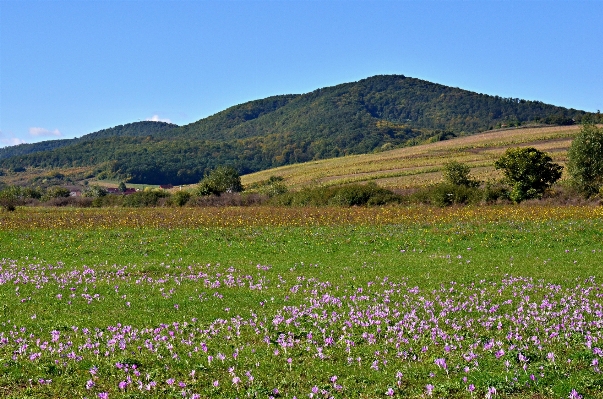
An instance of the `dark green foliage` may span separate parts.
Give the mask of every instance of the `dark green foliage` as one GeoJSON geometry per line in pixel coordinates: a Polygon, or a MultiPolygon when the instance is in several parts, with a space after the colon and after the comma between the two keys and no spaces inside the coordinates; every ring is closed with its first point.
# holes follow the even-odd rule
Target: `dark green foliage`
{"type": "Polygon", "coordinates": [[[470,177],[470,167],[467,165],[456,161],[452,161],[445,164],[443,172],[444,181],[449,184],[453,185],[471,187],[475,187],[479,186],[479,182],[476,181],[470,177]]]}
{"type": "MultiPolygon", "coordinates": [[[[24,144],[0,148],[0,159],[4,159],[44,151],[50,151],[58,148],[70,146],[83,142],[101,138],[127,136],[146,136],[154,134],[177,127],[177,125],[163,122],[143,121],[114,127],[87,134],[79,138],[42,141],[43,142],[24,144]]],[[[20,171],[26,171],[22,167],[20,171]]]]}
{"type": "Polygon", "coordinates": [[[3,188],[0,192],[0,207],[6,211],[13,212],[16,208],[16,207],[20,202],[20,196],[21,192],[20,187],[14,186],[10,186],[3,188]]]}
{"type": "Polygon", "coordinates": [[[568,153],[568,170],[576,187],[587,196],[598,194],[603,186],[603,128],[600,128],[593,124],[588,123],[583,125],[580,132],[573,141],[568,153]]]}
{"type": "Polygon", "coordinates": [[[146,191],[142,191],[131,194],[124,197],[122,203],[124,207],[153,207],[159,205],[160,199],[169,197],[171,195],[167,192],[162,190],[148,190],[146,191]]]}
{"type": "Polygon", "coordinates": [[[511,185],[510,199],[517,203],[527,199],[536,198],[540,198],[546,189],[548,188],[561,177],[563,167],[552,162],[552,158],[545,153],[532,147],[526,148],[509,148],[502,157],[495,162],[495,167],[502,170],[508,183],[511,185]]]}
{"type": "Polygon", "coordinates": [[[103,187],[96,185],[91,185],[86,188],[82,194],[85,197],[89,197],[96,198],[103,197],[107,195],[107,190],[103,187]]]}
{"type": "Polygon", "coordinates": [[[54,198],[66,198],[70,196],[70,192],[71,191],[66,188],[59,186],[52,186],[54,187],[49,187],[44,194],[43,194],[41,199],[44,201],[47,201],[54,198]]]}
{"type": "Polygon", "coordinates": [[[243,191],[243,188],[239,174],[234,168],[227,166],[220,166],[212,171],[201,181],[197,190],[197,195],[201,196],[216,195],[218,196],[223,193],[234,193],[243,191]]]}
{"type": "Polygon", "coordinates": [[[483,190],[473,186],[458,185],[447,183],[441,183],[430,186],[420,190],[411,196],[410,201],[416,203],[420,203],[438,206],[442,207],[454,205],[480,204],[483,200],[484,194],[483,190]]]}
{"type": "Polygon", "coordinates": [[[121,181],[118,186],[118,190],[123,193],[124,192],[125,192],[127,188],[125,182],[121,181]]]}
{"type": "Polygon", "coordinates": [[[491,181],[487,181],[484,188],[483,200],[487,203],[492,203],[503,200],[504,201],[510,199],[510,194],[507,186],[501,182],[491,181]]]}
{"type": "Polygon", "coordinates": [[[173,205],[178,206],[184,206],[189,201],[192,196],[192,194],[188,191],[177,191],[176,193],[171,196],[170,200],[173,205]]]}
{"type": "Polygon", "coordinates": [[[557,107],[538,102],[484,95],[398,75],[379,76],[321,89],[302,95],[275,96],[235,106],[186,126],[156,125],[157,130],[149,133],[146,125],[130,124],[89,135],[61,147],[24,155],[33,151],[14,152],[0,161],[0,166],[7,168],[18,166],[47,167],[97,166],[97,177],[128,179],[131,183],[154,184],[187,184],[197,182],[208,172],[220,165],[231,165],[243,174],[284,165],[415,144],[431,140],[442,140],[463,134],[472,134],[499,126],[521,125],[527,123],[565,123],[569,120],[580,120],[586,114],[582,111],[557,107]],[[135,132],[125,127],[137,127],[135,132]]]}
{"type": "Polygon", "coordinates": [[[341,187],[321,188],[309,188],[296,192],[290,192],[277,196],[272,199],[272,203],[277,205],[296,206],[365,206],[384,205],[390,203],[401,203],[402,197],[386,189],[378,187],[375,183],[370,183],[365,185],[355,184],[341,187]]]}
{"type": "Polygon", "coordinates": [[[247,190],[251,190],[258,193],[266,195],[271,198],[278,195],[281,195],[289,191],[287,187],[283,182],[284,178],[280,176],[271,176],[268,180],[255,183],[247,187],[247,190]]]}

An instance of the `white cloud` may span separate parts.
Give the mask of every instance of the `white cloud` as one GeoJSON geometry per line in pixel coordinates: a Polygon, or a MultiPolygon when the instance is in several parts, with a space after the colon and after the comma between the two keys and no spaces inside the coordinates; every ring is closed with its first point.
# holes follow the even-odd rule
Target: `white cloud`
{"type": "Polygon", "coordinates": [[[0,131],[0,147],[11,146],[26,143],[26,141],[20,138],[16,137],[15,138],[12,134],[7,137],[6,138],[2,131],[0,131]]]}
{"type": "Polygon", "coordinates": [[[167,118],[163,119],[160,119],[158,115],[156,114],[151,117],[146,119],[146,121],[153,121],[157,122],[159,121],[164,122],[171,123],[171,120],[167,118]]]}
{"type": "Polygon", "coordinates": [[[51,131],[47,129],[38,127],[33,127],[29,128],[29,135],[36,137],[51,136],[59,137],[62,136],[61,132],[57,129],[51,131]]]}
{"type": "Polygon", "coordinates": [[[0,138],[0,147],[5,146],[12,146],[26,143],[26,141],[16,137],[13,137],[9,138],[0,138]]]}

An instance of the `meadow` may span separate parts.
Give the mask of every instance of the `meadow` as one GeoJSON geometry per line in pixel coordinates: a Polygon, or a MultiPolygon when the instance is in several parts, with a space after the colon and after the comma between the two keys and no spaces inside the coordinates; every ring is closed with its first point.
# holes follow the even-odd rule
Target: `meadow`
{"type": "Polygon", "coordinates": [[[24,208],[0,214],[0,397],[13,398],[249,398],[361,398],[402,397],[603,398],[603,378],[599,363],[603,355],[603,207],[505,206],[449,208],[410,207],[360,208],[218,208],[90,209],[24,208]]]}

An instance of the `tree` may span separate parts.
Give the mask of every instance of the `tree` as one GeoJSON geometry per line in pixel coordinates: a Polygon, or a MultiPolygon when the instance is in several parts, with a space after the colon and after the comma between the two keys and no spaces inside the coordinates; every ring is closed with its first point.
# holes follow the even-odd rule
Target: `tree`
{"type": "Polygon", "coordinates": [[[127,189],[125,182],[121,181],[118,186],[118,190],[122,193],[124,193],[127,189]]]}
{"type": "Polygon", "coordinates": [[[558,180],[562,174],[562,166],[552,162],[552,158],[545,153],[532,147],[526,148],[509,148],[500,159],[495,162],[495,167],[502,170],[508,183],[512,186],[510,197],[514,202],[518,203],[526,199],[541,197],[545,190],[558,180]]]}
{"type": "Polygon", "coordinates": [[[17,186],[9,186],[0,191],[0,207],[7,211],[14,211],[19,203],[20,198],[21,194],[21,188],[17,186]]]}
{"type": "Polygon", "coordinates": [[[96,198],[103,197],[107,195],[107,190],[103,187],[96,185],[92,185],[88,187],[85,190],[82,195],[85,197],[89,197],[96,198]]]}
{"type": "Polygon", "coordinates": [[[470,167],[467,165],[456,161],[452,161],[444,164],[443,176],[444,180],[448,183],[457,186],[476,187],[480,183],[474,180],[470,177],[470,167]]]}
{"type": "Polygon", "coordinates": [[[568,171],[576,187],[587,196],[598,194],[603,187],[603,128],[598,128],[594,123],[584,123],[580,132],[574,139],[568,152],[568,171]]]}
{"type": "Polygon", "coordinates": [[[244,191],[239,174],[234,168],[227,166],[220,166],[212,171],[201,180],[197,193],[201,196],[214,195],[219,195],[226,192],[231,193],[244,191]]]}

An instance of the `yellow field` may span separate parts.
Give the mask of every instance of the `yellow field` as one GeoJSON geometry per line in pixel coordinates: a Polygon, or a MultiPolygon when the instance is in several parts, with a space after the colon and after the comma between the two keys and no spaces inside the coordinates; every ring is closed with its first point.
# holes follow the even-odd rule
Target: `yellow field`
{"type": "Polygon", "coordinates": [[[502,221],[524,222],[564,220],[590,220],[603,218],[603,207],[583,206],[565,206],[529,205],[524,206],[506,205],[483,207],[454,207],[442,208],[422,206],[397,207],[354,207],[350,208],[338,207],[220,207],[146,208],[21,208],[14,212],[0,212],[0,231],[13,231],[51,229],[70,229],[81,230],[94,229],[107,230],[123,228],[130,229],[160,228],[165,229],[200,228],[204,227],[219,228],[258,227],[262,226],[289,227],[295,226],[378,225],[395,224],[410,225],[414,224],[461,223],[486,223],[502,221]]]}
{"type": "Polygon", "coordinates": [[[395,189],[407,189],[441,181],[441,171],[444,163],[455,160],[471,165],[473,177],[482,180],[500,176],[494,169],[493,164],[508,147],[531,146],[550,154],[555,163],[565,164],[567,151],[573,138],[580,131],[580,126],[529,128],[495,131],[424,145],[403,148],[372,154],[356,155],[285,166],[242,176],[242,183],[246,185],[266,180],[271,176],[283,176],[286,185],[293,189],[297,189],[311,185],[329,186],[350,183],[373,181],[383,187],[395,189]]]}

